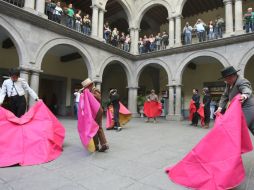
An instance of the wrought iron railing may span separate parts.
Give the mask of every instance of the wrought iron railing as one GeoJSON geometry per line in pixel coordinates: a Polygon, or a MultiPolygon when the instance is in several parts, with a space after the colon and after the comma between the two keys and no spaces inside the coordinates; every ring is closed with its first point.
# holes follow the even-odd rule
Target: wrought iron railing
{"type": "Polygon", "coordinates": [[[14,5],[22,8],[24,7],[25,0],[2,0],[6,2],[14,5]]]}

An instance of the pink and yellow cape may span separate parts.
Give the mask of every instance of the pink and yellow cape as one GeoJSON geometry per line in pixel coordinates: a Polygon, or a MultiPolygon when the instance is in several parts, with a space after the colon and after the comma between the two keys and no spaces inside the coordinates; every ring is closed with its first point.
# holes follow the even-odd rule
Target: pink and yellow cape
{"type": "MultiPolygon", "coordinates": [[[[122,127],[127,123],[129,122],[132,116],[131,112],[120,102],[119,101],[120,105],[119,114],[119,118],[120,126],[122,127]]],[[[113,107],[112,105],[108,107],[107,111],[106,128],[108,129],[112,129],[114,127],[113,112],[113,107]]]]}
{"type": "Polygon", "coordinates": [[[83,93],[80,96],[79,106],[78,111],[78,130],[81,141],[84,147],[90,151],[90,152],[94,152],[95,150],[95,145],[93,139],[93,138],[96,134],[100,126],[96,123],[95,119],[98,112],[100,108],[100,104],[95,98],[91,92],[87,89],[85,89],[83,93]]]}

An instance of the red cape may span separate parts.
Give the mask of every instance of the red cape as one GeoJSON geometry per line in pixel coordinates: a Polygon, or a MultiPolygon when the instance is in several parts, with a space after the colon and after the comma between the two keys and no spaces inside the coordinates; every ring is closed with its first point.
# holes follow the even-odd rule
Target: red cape
{"type": "Polygon", "coordinates": [[[65,135],[65,130],[61,123],[57,119],[50,111],[45,105],[42,101],[39,101],[24,115],[20,118],[18,118],[11,112],[1,107],[0,108],[0,167],[10,166],[11,165],[18,164],[23,166],[26,165],[33,165],[48,162],[57,158],[61,154],[62,150],[62,146],[65,135]]]}
{"type": "Polygon", "coordinates": [[[160,102],[154,101],[146,101],[144,104],[144,113],[148,118],[152,118],[160,116],[162,112],[162,106],[160,102]]]}
{"type": "Polygon", "coordinates": [[[192,121],[194,114],[196,111],[196,109],[195,102],[191,99],[189,106],[189,120],[192,121]]]}
{"type": "MultiPolygon", "coordinates": [[[[189,106],[189,120],[192,121],[194,114],[196,111],[196,109],[195,102],[191,99],[189,106]]],[[[204,109],[203,104],[200,104],[200,106],[198,110],[197,111],[201,119],[201,125],[203,126],[205,125],[204,120],[204,109]]]]}
{"type": "Polygon", "coordinates": [[[232,100],[232,101],[226,113],[217,117],[213,128],[192,150],[184,159],[174,166],[167,169],[169,178],[176,183],[195,189],[210,190],[221,190],[230,189],[239,185],[243,180],[245,176],[245,173],[242,161],[241,154],[252,150],[253,149],[244,115],[242,111],[241,104],[239,100],[239,95],[232,100]]]}

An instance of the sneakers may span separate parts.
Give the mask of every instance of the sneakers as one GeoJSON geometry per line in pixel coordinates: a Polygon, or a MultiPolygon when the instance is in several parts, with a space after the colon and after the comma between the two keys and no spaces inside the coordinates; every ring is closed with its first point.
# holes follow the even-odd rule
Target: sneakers
{"type": "Polygon", "coordinates": [[[109,146],[105,144],[103,145],[102,146],[98,151],[99,152],[104,152],[109,149],[109,146]]]}
{"type": "Polygon", "coordinates": [[[119,131],[123,130],[122,129],[122,127],[116,126],[114,126],[114,130],[119,131]]]}

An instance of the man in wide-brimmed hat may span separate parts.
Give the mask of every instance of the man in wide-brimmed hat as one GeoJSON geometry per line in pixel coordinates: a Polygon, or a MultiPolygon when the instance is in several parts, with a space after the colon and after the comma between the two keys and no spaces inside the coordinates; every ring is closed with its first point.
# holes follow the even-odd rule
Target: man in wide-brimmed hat
{"type": "MultiPolygon", "coordinates": [[[[110,148],[109,147],[107,143],[107,142],[102,126],[102,122],[103,110],[101,106],[97,114],[96,119],[95,119],[98,125],[99,125],[99,129],[97,133],[94,137],[95,148],[100,152],[103,152],[110,148]],[[101,148],[99,148],[99,142],[101,146],[101,148]]],[[[97,89],[94,86],[94,82],[89,78],[88,78],[81,83],[84,89],[89,89],[89,90],[94,96],[99,103],[101,103],[101,92],[97,89]]]]}
{"type": "Polygon", "coordinates": [[[240,99],[238,99],[242,102],[242,106],[246,121],[249,128],[253,135],[254,135],[254,98],[251,85],[249,81],[236,73],[240,70],[236,70],[233,66],[231,66],[224,68],[221,72],[222,78],[219,79],[225,79],[226,86],[225,90],[221,97],[219,104],[219,106],[215,114],[220,112],[226,107],[227,103],[233,99],[237,94],[240,94],[240,99]]]}

